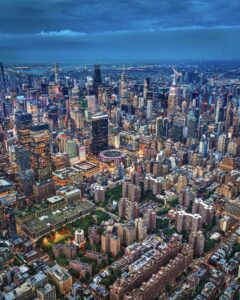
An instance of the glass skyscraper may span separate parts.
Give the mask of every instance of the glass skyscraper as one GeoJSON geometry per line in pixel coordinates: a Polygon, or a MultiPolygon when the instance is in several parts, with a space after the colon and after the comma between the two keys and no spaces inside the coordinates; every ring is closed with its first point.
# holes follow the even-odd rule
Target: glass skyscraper
{"type": "Polygon", "coordinates": [[[92,150],[93,154],[97,155],[102,151],[107,149],[108,147],[108,115],[106,114],[99,113],[92,117],[92,150]]]}

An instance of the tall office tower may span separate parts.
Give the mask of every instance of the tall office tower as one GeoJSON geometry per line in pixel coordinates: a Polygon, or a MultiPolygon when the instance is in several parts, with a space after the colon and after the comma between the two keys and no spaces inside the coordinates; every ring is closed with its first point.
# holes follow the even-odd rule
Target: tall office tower
{"type": "Polygon", "coordinates": [[[52,174],[51,156],[50,145],[50,140],[49,129],[48,124],[40,124],[36,125],[32,125],[30,129],[31,143],[30,142],[31,162],[32,168],[34,172],[35,181],[41,182],[45,180],[50,179],[52,174]]]}
{"type": "Polygon", "coordinates": [[[227,105],[226,114],[226,120],[225,118],[226,126],[226,130],[227,132],[229,128],[232,124],[233,118],[232,103],[230,100],[227,105]]]}
{"type": "Polygon", "coordinates": [[[216,105],[215,121],[216,123],[221,122],[222,122],[224,118],[224,114],[223,101],[222,99],[218,99],[216,105]]]}
{"type": "Polygon", "coordinates": [[[222,153],[226,153],[225,152],[227,148],[227,138],[226,134],[221,134],[218,139],[217,150],[222,153]]]}
{"type": "Polygon", "coordinates": [[[79,152],[78,151],[78,145],[76,141],[74,140],[67,140],[65,146],[65,150],[68,155],[69,158],[73,158],[78,156],[79,152]]]}
{"type": "Polygon", "coordinates": [[[120,100],[121,104],[128,104],[127,101],[127,77],[124,71],[124,69],[121,75],[120,86],[120,100]]]}
{"type": "Polygon", "coordinates": [[[7,142],[6,140],[7,138],[6,132],[4,127],[1,123],[1,120],[0,122],[0,172],[1,172],[8,169],[10,162],[9,155],[6,148],[7,142]]]}
{"type": "Polygon", "coordinates": [[[174,115],[177,111],[178,101],[178,90],[176,84],[176,79],[174,78],[172,85],[170,88],[168,100],[168,104],[167,115],[168,116],[174,115]]]}
{"type": "Polygon", "coordinates": [[[21,145],[17,145],[15,148],[15,151],[16,161],[18,165],[20,170],[23,171],[27,170],[31,168],[30,159],[30,152],[25,148],[21,145]]]}
{"type": "Polygon", "coordinates": [[[195,116],[194,111],[190,111],[188,115],[187,123],[188,131],[188,137],[190,138],[194,138],[196,134],[197,124],[197,120],[195,116]]]}
{"type": "Polygon", "coordinates": [[[100,65],[96,64],[94,66],[93,81],[93,86],[95,94],[97,95],[98,91],[99,84],[100,86],[102,82],[101,75],[100,65]]]}
{"type": "Polygon", "coordinates": [[[147,117],[148,119],[151,118],[152,114],[153,106],[153,100],[152,99],[148,99],[147,102],[147,117]]]}
{"type": "Polygon", "coordinates": [[[3,94],[6,93],[6,83],[4,71],[4,67],[2,62],[0,62],[0,94],[3,93],[3,94]]]}
{"type": "Polygon", "coordinates": [[[206,135],[202,135],[200,140],[199,147],[199,153],[203,155],[203,157],[206,157],[208,148],[208,144],[207,142],[206,135]]]}
{"type": "Polygon", "coordinates": [[[92,114],[95,114],[96,112],[96,107],[97,109],[96,103],[97,105],[96,100],[96,96],[94,95],[90,95],[86,96],[86,97],[88,109],[92,114]]]}
{"type": "Polygon", "coordinates": [[[56,84],[59,80],[59,68],[58,63],[55,63],[54,68],[54,80],[56,84]]]}
{"type": "Polygon", "coordinates": [[[233,111],[233,125],[232,123],[233,129],[233,135],[234,137],[238,137],[239,135],[239,118],[237,109],[233,111]]]}
{"type": "Polygon", "coordinates": [[[16,161],[18,165],[19,169],[19,177],[18,179],[19,185],[24,195],[29,196],[31,195],[33,188],[34,178],[34,174],[31,168],[30,159],[30,152],[29,150],[24,148],[21,144],[15,147],[15,149],[16,161]]]}
{"type": "Polygon", "coordinates": [[[58,107],[55,105],[50,105],[47,110],[49,122],[50,124],[50,128],[53,130],[57,130],[58,124],[58,107]]]}
{"type": "Polygon", "coordinates": [[[15,114],[16,123],[16,127],[18,139],[19,144],[21,145],[27,149],[29,149],[30,145],[30,128],[32,121],[32,116],[31,114],[24,111],[20,111],[15,114]]]}
{"type": "Polygon", "coordinates": [[[158,117],[156,120],[156,137],[161,137],[159,138],[166,139],[168,137],[169,121],[169,119],[168,118],[158,117]]]}
{"type": "Polygon", "coordinates": [[[39,107],[39,103],[35,98],[34,100],[28,101],[26,106],[27,108],[27,112],[31,114],[32,114],[32,123],[35,124],[39,123],[39,120],[41,116],[39,107]]]}
{"type": "Polygon", "coordinates": [[[182,124],[175,122],[174,121],[172,128],[172,132],[171,137],[174,142],[181,142],[183,137],[183,128],[182,124]]]}
{"type": "Polygon", "coordinates": [[[107,114],[99,113],[92,117],[92,150],[93,154],[97,155],[102,151],[107,149],[108,147],[108,116],[107,114]]]}
{"type": "Polygon", "coordinates": [[[144,99],[147,99],[147,94],[150,88],[150,78],[148,77],[144,80],[144,84],[143,95],[144,99]]]}
{"type": "Polygon", "coordinates": [[[3,218],[6,225],[7,232],[9,237],[13,237],[16,233],[16,228],[15,213],[14,208],[10,205],[6,205],[8,206],[5,206],[3,218]]]}

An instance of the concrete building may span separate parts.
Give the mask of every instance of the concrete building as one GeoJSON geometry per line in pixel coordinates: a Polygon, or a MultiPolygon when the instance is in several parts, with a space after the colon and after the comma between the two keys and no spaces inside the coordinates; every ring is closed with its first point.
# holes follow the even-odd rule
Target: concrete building
{"type": "Polygon", "coordinates": [[[195,232],[191,232],[189,236],[189,242],[193,249],[194,254],[198,256],[199,256],[203,255],[204,251],[204,247],[205,239],[204,235],[202,231],[199,231],[195,232]]]}
{"type": "Polygon", "coordinates": [[[118,207],[118,212],[120,217],[129,220],[133,220],[139,216],[139,207],[138,202],[132,202],[128,199],[130,198],[122,198],[119,200],[118,207]]]}
{"type": "Polygon", "coordinates": [[[118,235],[120,239],[121,244],[127,246],[131,244],[135,241],[136,241],[136,228],[134,223],[132,222],[130,222],[126,224],[119,224],[118,229],[118,235]]]}
{"type": "Polygon", "coordinates": [[[137,235],[137,239],[140,241],[144,240],[147,236],[147,225],[146,227],[144,220],[142,218],[139,218],[135,219],[135,224],[137,235]]]}
{"type": "Polygon", "coordinates": [[[141,197],[141,189],[140,185],[135,185],[127,181],[125,181],[122,186],[122,197],[131,199],[129,201],[136,202],[134,201],[139,202],[139,201],[141,197]]]}
{"type": "Polygon", "coordinates": [[[191,202],[193,202],[194,197],[194,193],[191,188],[186,187],[188,188],[184,188],[178,192],[178,194],[179,204],[185,207],[186,208],[188,208],[191,202]]]}
{"type": "MultiPolygon", "coordinates": [[[[157,273],[152,274],[151,278],[147,281],[141,284],[141,285],[138,289],[134,289],[130,292],[125,293],[122,299],[127,300],[138,300],[153,299],[157,299],[168,284],[173,281],[184,272],[191,263],[193,258],[193,251],[189,245],[185,245],[181,252],[172,260],[165,266],[161,267],[157,273]]],[[[114,298],[110,296],[110,300],[115,300],[118,298],[114,298]]]]}
{"type": "Polygon", "coordinates": [[[77,247],[75,245],[71,244],[55,244],[52,246],[52,250],[55,257],[59,257],[59,256],[63,255],[70,259],[76,257],[77,253],[77,247]]]}
{"type": "Polygon", "coordinates": [[[84,230],[82,229],[77,229],[76,231],[75,229],[74,237],[74,241],[76,245],[80,245],[84,242],[85,242],[84,234],[84,230]]]}
{"type": "Polygon", "coordinates": [[[81,262],[82,261],[75,259],[77,260],[70,260],[69,263],[69,269],[71,269],[77,271],[79,273],[79,277],[81,278],[85,278],[86,274],[89,274],[89,276],[92,276],[92,265],[87,263],[81,262]]]}
{"type": "MultiPolygon", "coordinates": [[[[116,280],[110,289],[110,300],[120,300],[124,298],[124,295],[126,295],[134,289],[140,288],[143,282],[147,282],[153,274],[157,273],[162,266],[166,266],[170,260],[174,259],[181,250],[182,250],[183,246],[180,242],[173,242],[168,244],[160,250],[152,249],[143,254],[139,253],[140,257],[134,261],[130,268],[129,276],[126,278],[120,278],[116,280]]],[[[143,299],[155,299],[150,297],[149,297],[143,299]]]]}
{"type": "Polygon", "coordinates": [[[175,222],[176,224],[177,232],[181,233],[182,231],[195,232],[196,232],[202,228],[202,219],[200,215],[198,214],[194,214],[186,213],[185,211],[181,210],[179,211],[177,211],[176,216],[175,222]]]}
{"type": "Polygon", "coordinates": [[[192,213],[195,214],[197,214],[196,213],[201,215],[203,224],[207,225],[211,225],[214,217],[214,210],[213,206],[206,203],[202,200],[202,199],[198,198],[194,200],[192,208],[192,213]]]}
{"type": "Polygon", "coordinates": [[[56,291],[55,287],[48,283],[49,284],[47,284],[43,287],[38,289],[37,292],[37,296],[39,300],[56,300],[56,291]]]}
{"type": "Polygon", "coordinates": [[[66,295],[70,292],[72,285],[72,277],[67,270],[63,268],[58,265],[55,265],[47,271],[47,274],[48,276],[57,287],[59,291],[62,295],[66,295]]]}
{"type": "Polygon", "coordinates": [[[101,237],[101,248],[103,253],[109,253],[113,256],[116,257],[117,255],[120,251],[120,238],[117,236],[110,233],[104,233],[101,237]]]}
{"type": "Polygon", "coordinates": [[[143,213],[143,218],[145,223],[147,227],[147,228],[151,230],[156,228],[156,213],[150,209],[148,209],[144,212],[143,213]]]}
{"type": "Polygon", "coordinates": [[[105,190],[103,186],[97,186],[94,193],[94,199],[96,203],[103,202],[105,201],[105,190]]]}

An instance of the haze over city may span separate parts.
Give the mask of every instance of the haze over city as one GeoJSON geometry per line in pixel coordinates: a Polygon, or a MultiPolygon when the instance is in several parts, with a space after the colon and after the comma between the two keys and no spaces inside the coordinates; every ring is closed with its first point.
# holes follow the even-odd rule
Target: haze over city
{"type": "Polygon", "coordinates": [[[240,1],[169,0],[0,0],[0,300],[240,300],[240,37],[240,1]]]}
{"type": "Polygon", "coordinates": [[[19,63],[47,63],[55,61],[66,63],[126,63],[154,63],[166,60],[234,60],[239,59],[240,36],[240,4],[238,0],[225,1],[221,0],[185,0],[177,1],[159,0],[134,0],[128,1],[122,0],[108,1],[102,0],[96,1],[54,0],[36,1],[26,0],[2,0],[0,5],[0,57],[6,62],[19,63]]]}

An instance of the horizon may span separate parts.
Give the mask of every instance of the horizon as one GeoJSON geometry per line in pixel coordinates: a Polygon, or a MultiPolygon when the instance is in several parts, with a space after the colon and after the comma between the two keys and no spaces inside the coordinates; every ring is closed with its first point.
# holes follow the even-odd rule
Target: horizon
{"type": "Polygon", "coordinates": [[[2,0],[0,6],[0,60],[6,63],[26,63],[41,62],[48,63],[57,61],[61,63],[73,63],[80,60],[89,63],[122,63],[135,62],[139,63],[156,61],[187,60],[238,60],[240,44],[240,1],[232,0],[227,4],[222,0],[209,1],[205,0],[159,1],[152,0],[146,1],[141,0],[123,1],[102,1],[46,0],[42,6],[39,0],[34,1],[26,0],[19,1],[13,0],[2,0]]]}

